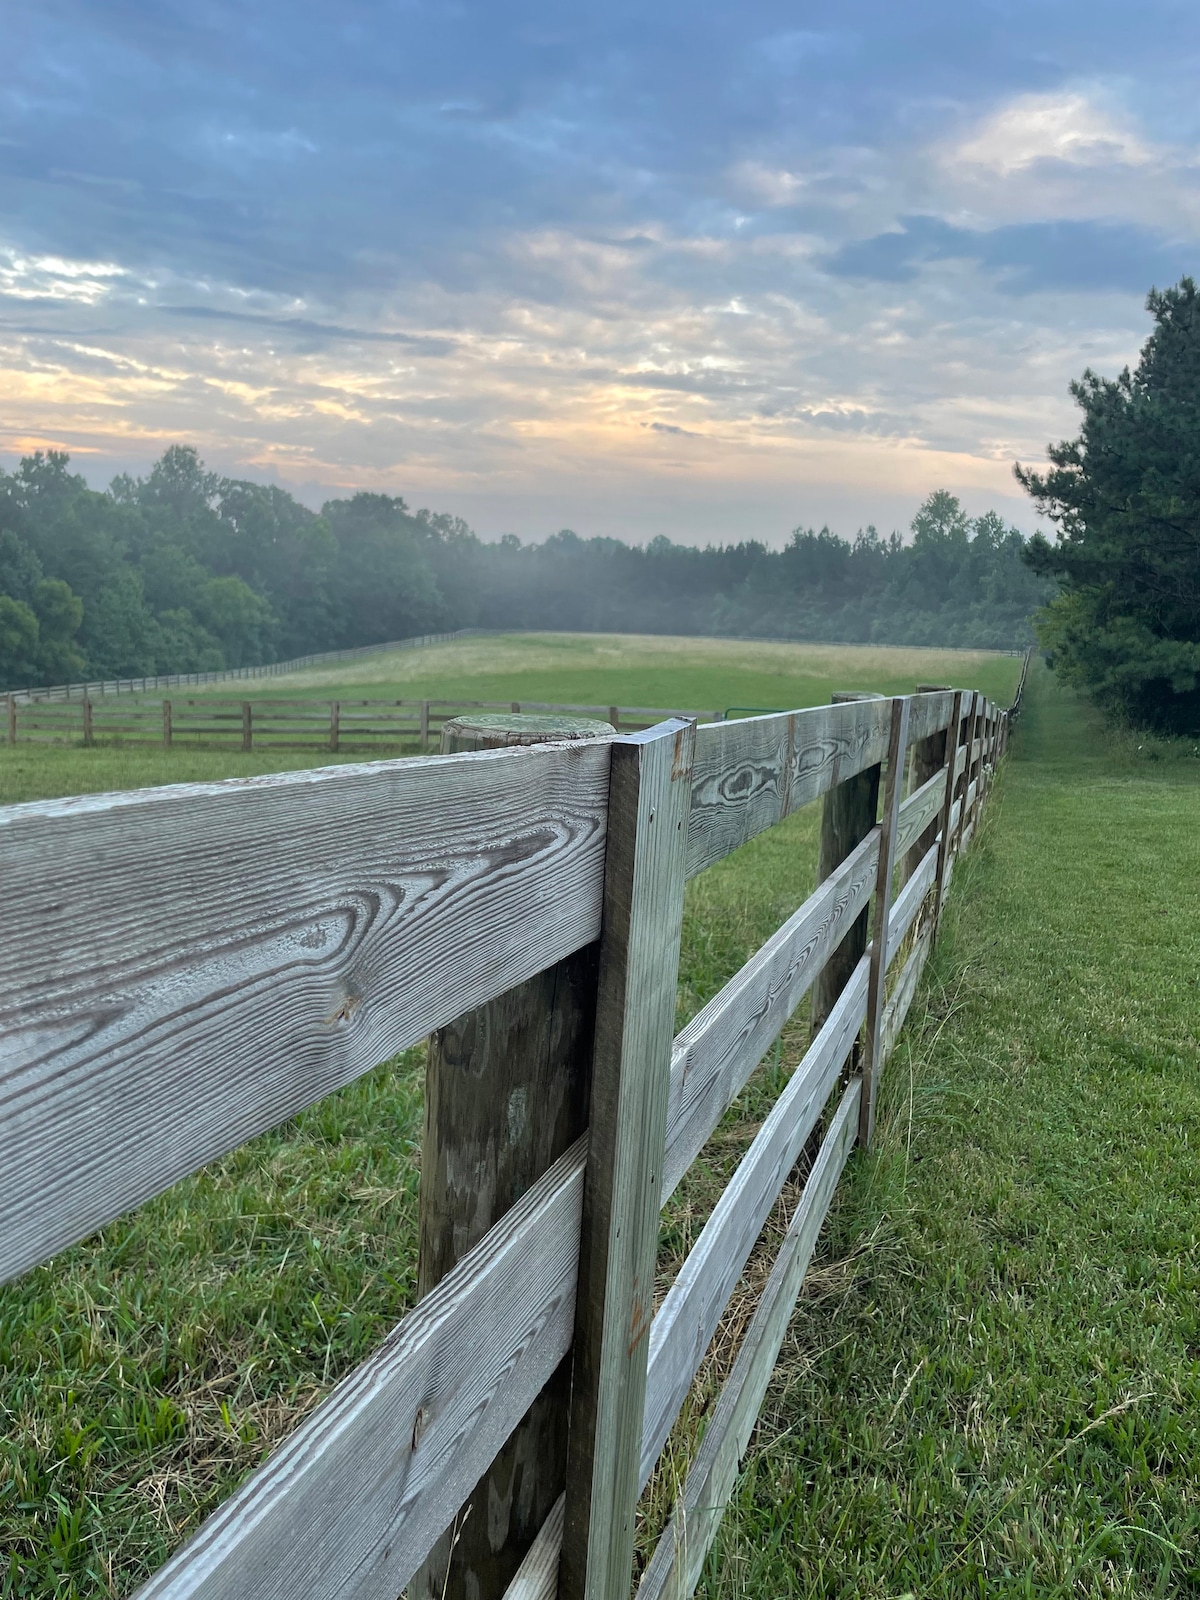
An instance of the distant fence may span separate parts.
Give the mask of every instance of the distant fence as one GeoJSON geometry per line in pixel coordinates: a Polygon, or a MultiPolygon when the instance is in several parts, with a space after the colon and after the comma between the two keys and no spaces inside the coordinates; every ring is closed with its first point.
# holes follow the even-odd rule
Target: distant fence
{"type": "Polygon", "coordinates": [[[870,1144],[880,1076],[914,996],[955,863],[973,835],[1013,718],[975,692],[939,690],[704,725],[675,720],[629,736],[20,805],[0,810],[6,881],[0,936],[0,1151],[0,1281],[23,1271],[432,1033],[438,1050],[478,1048],[463,1109],[487,1135],[473,1144],[435,1109],[422,1162],[422,1212],[439,1204],[463,1249],[398,1326],[139,1592],[144,1600],[391,1600],[418,1574],[411,1592],[495,1600],[628,1600],[636,1504],[782,1185],[822,1129],[797,1208],[667,1528],[639,1584],[639,1600],[690,1594],[711,1544],[839,1176],[855,1144],[870,1144]],[[672,1041],[685,881],[823,795],[820,880],[813,894],[672,1041]],[[808,991],[812,990],[813,1041],[750,1146],[657,1312],[652,1305],[660,1210],[808,991]],[[523,1138],[546,1133],[554,1106],[569,1112],[535,1182],[505,1194],[473,1233],[476,1211],[501,1191],[497,1170],[523,1138]],[[483,1535],[482,1566],[430,1576],[425,1562],[464,1501],[483,1535]],[[535,1420],[548,1444],[523,1454],[520,1521],[509,1453],[535,1420]],[[528,1079],[498,1039],[532,1039],[528,1079]]]}
{"type": "Polygon", "coordinates": [[[110,695],[154,693],[160,689],[202,686],[221,682],[250,680],[287,674],[337,661],[441,643],[490,631],[464,628],[456,631],[415,636],[399,640],[313,654],[274,663],[204,672],[178,673],[92,681],[44,687],[30,686],[0,691],[2,695],[23,702],[52,702],[104,697],[110,695]]]}
{"type": "Polygon", "coordinates": [[[206,748],[252,750],[304,750],[355,753],[426,752],[439,741],[442,724],[466,711],[561,712],[594,716],[609,721],[618,732],[635,732],[674,717],[686,720],[720,720],[721,713],[636,707],[567,705],[525,701],[339,699],[335,701],[275,698],[252,701],[213,696],[129,701],[30,702],[8,695],[6,709],[7,743],[156,745],[166,748],[206,748]]]}

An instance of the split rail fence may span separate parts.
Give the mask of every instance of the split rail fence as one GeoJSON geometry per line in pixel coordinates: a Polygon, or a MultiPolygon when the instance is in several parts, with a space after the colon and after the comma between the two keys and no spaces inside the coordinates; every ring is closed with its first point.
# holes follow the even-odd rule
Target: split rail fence
{"type": "Polygon", "coordinates": [[[439,743],[442,724],[468,711],[557,712],[587,715],[607,720],[620,732],[639,731],[668,718],[719,720],[721,713],[665,710],[659,708],[549,704],[529,701],[486,702],[469,700],[357,699],[329,700],[273,698],[254,701],[205,695],[180,699],[112,701],[86,698],[72,702],[27,701],[7,696],[6,721],[8,743],[153,745],[175,747],[239,749],[322,750],[345,753],[427,750],[439,743]]]}
{"type": "MultiPolygon", "coordinates": [[[[913,998],[955,862],[971,839],[1014,716],[974,692],[938,690],[705,725],[675,719],[635,735],[26,804],[0,810],[6,908],[0,928],[0,1280],[18,1274],[432,1033],[435,1048],[466,1015],[486,1015],[566,962],[585,975],[579,1044],[591,1075],[573,1079],[577,1122],[538,1178],[476,1239],[452,1216],[467,1246],[387,1338],[139,1591],[142,1600],[393,1600],[401,1592],[455,1593],[458,1580],[426,1575],[454,1508],[475,1497],[493,1558],[483,1600],[627,1600],[637,1501],[782,1184],[821,1134],[797,1209],[667,1528],[639,1584],[639,1600],[690,1593],[720,1521],[823,1220],[851,1149],[870,1142],[880,1075],[913,998]],[[812,895],[673,1040],[684,882],[822,795],[821,880],[812,895]],[[813,1038],[658,1309],[653,1304],[660,1210],[810,988],[813,1038]],[[503,1490],[494,1475],[545,1395],[560,1448],[526,1458],[526,1521],[488,1518],[503,1490]]],[[[473,1084],[486,1123],[517,1136],[524,1107],[499,1061],[473,1084]]],[[[425,1150],[423,1185],[437,1167],[425,1150]]]]}

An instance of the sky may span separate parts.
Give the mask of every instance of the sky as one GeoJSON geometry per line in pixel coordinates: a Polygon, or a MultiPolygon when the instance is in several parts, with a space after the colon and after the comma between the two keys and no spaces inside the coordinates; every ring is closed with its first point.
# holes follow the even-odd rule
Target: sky
{"type": "Polygon", "coordinates": [[[1147,337],[1146,291],[1200,269],[1200,13],[1193,0],[911,0],[545,3],[541,0],[41,1],[7,9],[0,77],[0,465],[38,448],[61,448],[97,487],[121,471],[144,472],[171,442],[193,443],[213,469],[285,485],[309,504],[363,487],[464,516],[481,534],[541,538],[561,527],[636,540],[783,542],[795,525],[904,528],[932,488],[951,488],[975,514],[992,505],[1027,531],[1037,522],[1011,471],[1077,429],[1067,384],[1087,367],[1115,375],[1147,337]]]}

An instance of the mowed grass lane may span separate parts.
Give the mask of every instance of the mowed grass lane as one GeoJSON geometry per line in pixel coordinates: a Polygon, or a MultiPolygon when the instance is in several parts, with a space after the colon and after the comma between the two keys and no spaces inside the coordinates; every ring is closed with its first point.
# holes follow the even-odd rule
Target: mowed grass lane
{"type": "MultiPolygon", "coordinates": [[[[0,1290],[0,1597],[127,1595],[336,1383],[369,1353],[414,1300],[424,1051],[417,1048],[0,1290]]],[[[686,902],[678,1013],[681,1026],[805,898],[815,882],[818,805],[801,812],[690,883],[686,902]]],[[[0,759],[12,795],[14,773],[20,775],[21,798],[314,765],[305,755],[18,746],[0,759]]],[[[664,1217],[661,1281],[665,1289],[721,1187],[807,1042],[803,1011],[716,1134],[664,1217]]],[[[833,687],[874,687],[869,668],[843,656],[810,698],[824,703],[833,687]]],[[[729,1347],[703,1376],[676,1438],[693,1438],[729,1347]]],[[[916,670],[882,687],[901,688],[937,676],[911,652],[888,652],[916,670]]],[[[1009,675],[997,692],[1011,695],[1019,662],[986,657],[1009,675]]],[[[585,701],[602,699],[600,678],[578,686],[585,701]]],[[[648,1521],[653,1526],[666,1509],[660,1484],[648,1521]]],[[[707,671],[706,641],[689,641],[707,671]]],[[[701,694],[680,693],[684,706],[704,703],[701,694]]]]}
{"type": "Polygon", "coordinates": [[[978,842],[957,875],[940,946],[889,1072],[879,1153],[852,1167],[824,1258],[794,1323],[752,1453],[702,1591],[705,1596],[1130,1597],[1200,1594],[1200,761],[1152,761],[1111,743],[1090,711],[1037,671],[1024,721],[978,842]]]}

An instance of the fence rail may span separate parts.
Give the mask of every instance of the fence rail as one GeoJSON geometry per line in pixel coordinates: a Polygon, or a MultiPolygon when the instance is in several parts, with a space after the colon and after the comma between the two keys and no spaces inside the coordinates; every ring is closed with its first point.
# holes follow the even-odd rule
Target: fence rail
{"type": "MultiPolygon", "coordinates": [[[[825,1128],[796,1213],[668,1527],[640,1583],[641,1600],[690,1593],[718,1524],[837,1180],[855,1143],[869,1143],[878,1080],[911,1003],[957,858],[970,841],[1022,697],[1004,712],[973,691],[936,691],[703,725],[676,719],[627,736],[18,805],[0,810],[7,911],[0,928],[0,1160],[0,1279],[19,1273],[441,1027],[493,1003],[588,946],[598,949],[588,1127],[141,1591],[142,1600],[393,1599],[421,1566],[562,1363],[570,1356],[574,1375],[559,1418],[566,1440],[566,1474],[538,1486],[549,1512],[534,1539],[501,1549],[487,1590],[455,1571],[429,1591],[519,1600],[623,1600],[629,1591],[635,1506],[778,1192],[818,1129],[825,1128]],[[823,877],[812,895],[672,1041],[684,880],[821,796],[823,877]],[[660,1209],[798,1004],[861,932],[861,942],[802,1059],[714,1209],[657,1314],[650,1314],[660,1209]],[[862,784],[881,796],[848,838],[842,800],[862,784]]],[[[496,1072],[478,1081],[498,1127],[513,1127],[512,1103],[496,1072]]]]}
{"type": "Polygon", "coordinates": [[[607,705],[569,705],[527,701],[493,702],[445,699],[326,699],[272,698],[255,701],[213,696],[122,701],[30,702],[9,695],[6,706],[7,743],[144,745],[232,749],[325,750],[344,753],[430,751],[446,722],[468,711],[563,713],[592,716],[609,722],[619,732],[641,731],[665,719],[716,720],[721,713],[607,705]]]}

